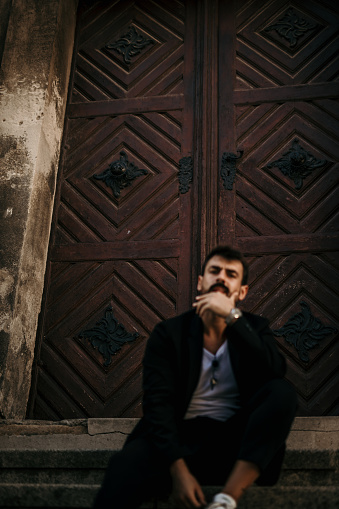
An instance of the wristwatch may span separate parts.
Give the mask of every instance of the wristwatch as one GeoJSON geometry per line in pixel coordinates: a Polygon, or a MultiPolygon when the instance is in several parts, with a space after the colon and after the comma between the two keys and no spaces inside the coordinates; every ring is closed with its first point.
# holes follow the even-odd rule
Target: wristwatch
{"type": "Polygon", "coordinates": [[[234,324],[242,315],[242,314],[241,310],[237,308],[233,308],[225,319],[226,324],[229,326],[234,324]]]}

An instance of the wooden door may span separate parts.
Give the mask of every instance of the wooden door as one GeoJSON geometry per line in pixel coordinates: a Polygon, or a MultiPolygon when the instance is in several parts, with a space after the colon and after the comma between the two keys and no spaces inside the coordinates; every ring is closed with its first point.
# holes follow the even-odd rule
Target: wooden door
{"type": "MultiPolygon", "coordinates": [[[[146,339],[156,323],[190,306],[191,226],[191,192],[192,169],[194,62],[191,24],[185,22],[185,7],[181,1],[113,1],[80,2],[73,68],[66,117],[62,156],[48,261],[43,308],[39,326],[37,359],[30,414],[45,419],[127,416],[140,416],[141,388],[141,363],[146,339]]],[[[194,25],[194,12],[190,19],[194,25]]]]}
{"type": "Polygon", "coordinates": [[[201,260],[216,243],[236,244],[250,261],[251,287],[245,308],[270,318],[279,346],[288,359],[288,377],[300,395],[300,415],[337,414],[339,409],[338,346],[338,268],[335,253],[338,249],[336,191],[338,168],[338,125],[337,96],[338,10],[334,2],[302,0],[287,4],[283,0],[257,1],[205,0],[181,2],[163,0],[106,2],[81,3],[74,67],[66,119],[64,144],[39,333],[37,358],[29,416],[52,419],[91,416],[139,416],[141,412],[141,360],[147,336],[157,321],[190,308],[201,260]],[[120,178],[128,166],[133,176],[126,187],[108,186],[114,172],[120,178]]]}

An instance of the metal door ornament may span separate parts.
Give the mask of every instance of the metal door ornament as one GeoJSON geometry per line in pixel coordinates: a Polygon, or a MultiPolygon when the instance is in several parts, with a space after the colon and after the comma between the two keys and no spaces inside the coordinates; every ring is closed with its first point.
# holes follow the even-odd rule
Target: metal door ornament
{"type": "Polygon", "coordinates": [[[223,185],[226,190],[232,191],[235,178],[236,174],[237,167],[236,166],[237,160],[241,158],[243,154],[243,150],[238,150],[238,155],[228,152],[224,152],[222,158],[220,174],[223,180],[223,185]]]}
{"type": "Polygon", "coordinates": [[[131,185],[131,182],[136,178],[144,174],[148,173],[146,169],[140,169],[133,163],[128,161],[128,158],[125,152],[121,151],[120,154],[120,160],[115,161],[109,164],[109,166],[103,173],[96,175],[92,175],[95,179],[104,181],[105,184],[112,189],[115,198],[119,198],[121,190],[126,187],[131,185]]]}

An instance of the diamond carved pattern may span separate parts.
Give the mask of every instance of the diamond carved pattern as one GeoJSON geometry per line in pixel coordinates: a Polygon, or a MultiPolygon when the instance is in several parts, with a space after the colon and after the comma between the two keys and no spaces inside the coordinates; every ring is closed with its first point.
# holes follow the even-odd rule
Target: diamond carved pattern
{"type": "Polygon", "coordinates": [[[55,276],[50,287],[47,308],[45,328],[46,336],[42,345],[37,402],[37,412],[53,419],[90,415],[105,417],[114,415],[123,416],[126,411],[132,412],[134,406],[138,411],[141,401],[141,363],[147,338],[156,323],[174,315],[177,290],[177,259],[153,260],[141,259],[133,262],[124,261],[82,262],[76,264],[64,262],[52,262],[52,270],[55,276]],[[128,332],[127,341],[120,323],[128,332]],[[92,347],[91,339],[96,343],[92,347]]]}
{"type": "Polygon", "coordinates": [[[300,304],[302,311],[289,318],[288,322],[279,329],[272,331],[277,336],[281,336],[285,338],[286,342],[294,346],[298,353],[299,358],[304,362],[309,362],[309,350],[319,346],[321,341],[328,336],[329,336],[339,331],[335,327],[325,326],[318,318],[313,315],[307,302],[301,301],[300,304]]]}
{"type": "Polygon", "coordinates": [[[302,9],[292,2],[286,12],[286,6],[277,12],[277,4],[273,2],[261,2],[259,10],[256,2],[239,1],[237,5],[238,12],[237,19],[238,30],[237,39],[237,59],[236,63],[237,79],[237,88],[256,88],[303,84],[309,82],[324,81],[321,72],[324,61],[329,65],[335,65],[337,54],[334,44],[329,46],[330,41],[336,36],[336,27],[339,21],[338,16],[333,10],[323,5],[320,14],[315,5],[307,3],[307,11],[302,9]]]}
{"type": "Polygon", "coordinates": [[[65,150],[65,163],[64,182],[62,188],[62,207],[58,225],[58,234],[61,243],[80,242],[97,239],[112,240],[136,240],[144,235],[144,239],[157,238],[178,238],[178,182],[177,177],[180,157],[181,125],[173,129],[173,124],[167,115],[156,113],[134,116],[122,116],[112,119],[100,118],[79,123],[75,120],[71,121],[70,130],[77,141],[75,150],[65,150]],[[133,181],[131,185],[120,189],[119,197],[114,196],[112,190],[101,180],[93,179],[93,174],[104,174],[111,161],[120,161],[121,152],[125,153],[124,157],[136,167],[148,172],[146,177],[142,175],[133,181]],[[86,146],[86,156],[80,147],[86,146]]]}
{"type": "Polygon", "coordinates": [[[337,206],[336,188],[338,165],[335,161],[339,159],[338,139],[339,125],[338,120],[328,111],[321,111],[314,103],[300,103],[278,105],[264,104],[252,109],[247,115],[243,115],[240,109],[237,124],[237,144],[245,150],[236,180],[237,206],[236,237],[248,236],[310,233],[316,231],[331,231],[335,222],[337,206]],[[300,181],[302,176],[295,171],[299,165],[299,157],[302,161],[301,168],[309,165],[307,178],[300,181]],[[268,120],[270,125],[278,127],[269,131],[267,136],[261,125],[268,120]],[[331,137],[338,140],[335,144],[328,136],[328,126],[331,126],[331,137]],[[297,153],[295,166],[290,163],[297,153]],[[280,164],[286,172],[285,176],[279,166],[280,164]],[[291,176],[287,175],[291,169],[291,176]]]}
{"type": "Polygon", "coordinates": [[[98,180],[102,180],[106,185],[112,189],[115,198],[119,198],[121,190],[126,187],[130,186],[133,180],[139,176],[147,174],[147,170],[143,169],[139,169],[133,162],[129,162],[126,153],[122,151],[120,154],[120,159],[109,164],[109,166],[103,173],[94,175],[93,177],[98,180]]]}
{"type": "Polygon", "coordinates": [[[250,291],[246,300],[246,309],[269,318],[271,326],[275,333],[277,342],[283,353],[287,358],[288,367],[287,378],[298,388],[299,400],[299,415],[325,415],[331,412],[331,407],[337,399],[337,393],[328,392],[328,386],[334,387],[339,383],[338,366],[339,344],[337,335],[339,324],[335,317],[339,302],[336,290],[338,283],[338,269],[335,263],[331,264],[325,256],[299,253],[287,256],[277,255],[267,255],[250,259],[250,291]],[[267,289],[274,287],[273,293],[267,289]],[[328,268],[324,271],[325,263],[328,268]]]}
{"type": "Polygon", "coordinates": [[[324,167],[329,161],[316,159],[310,152],[308,152],[299,145],[299,140],[295,139],[292,144],[291,148],[278,160],[268,164],[264,169],[270,169],[276,166],[285,175],[294,181],[296,190],[301,189],[304,179],[310,175],[315,169],[324,167]]]}
{"type": "Polygon", "coordinates": [[[81,331],[79,335],[80,339],[88,340],[94,348],[97,348],[104,358],[104,366],[109,366],[112,362],[112,356],[118,352],[124,344],[135,341],[139,334],[138,332],[134,333],[130,333],[125,329],[124,325],[118,322],[115,317],[112,308],[108,307],[105,311],[104,317],[100,320],[91,328],[81,331]]]}
{"type": "Polygon", "coordinates": [[[281,18],[278,18],[272,22],[272,24],[264,29],[263,33],[269,33],[274,30],[279,36],[287,41],[290,48],[299,49],[301,40],[310,32],[315,32],[320,25],[308,18],[303,14],[291,7],[285,13],[281,18]]]}
{"type": "Polygon", "coordinates": [[[127,33],[123,35],[116,41],[112,43],[107,44],[106,47],[108,49],[112,49],[116,51],[123,56],[123,59],[126,64],[130,64],[132,58],[141,53],[143,49],[150,45],[155,43],[152,39],[148,39],[140,33],[139,34],[132,24],[128,29],[127,33]]]}
{"type": "Polygon", "coordinates": [[[148,13],[147,6],[140,2],[137,7],[132,5],[127,9],[123,7],[124,2],[118,2],[116,17],[103,14],[93,21],[83,33],[78,55],[73,89],[72,102],[81,102],[146,96],[163,95],[182,92],[183,72],[183,64],[184,6],[178,3],[176,16],[156,2],[152,6],[152,12],[148,13]],[[114,39],[111,45],[112,34],[123,34],[119,41],[114,39]],[[107,48],[106,44],[115,46],[112,50],[107,48]],[[138,37],[144,37],[139,42],[138,37]]]}

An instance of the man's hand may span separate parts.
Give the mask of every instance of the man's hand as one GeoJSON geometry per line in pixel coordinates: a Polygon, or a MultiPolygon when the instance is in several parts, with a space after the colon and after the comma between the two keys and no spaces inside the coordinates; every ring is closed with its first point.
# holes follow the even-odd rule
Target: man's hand
{"type": "Polygon", "coordinates": [[[235,307],[239,294],[238,292],[234,292],[233,294],[229,296],[219,291],[211,291],[213,292],[206,293],[202,295],[197,296],[195,301],[192,306],[196,308],[196,312],[201,318],[203,314],[207,310],[211,311],[217,315],[225,318],[229,315],[230,311],[235,307]]]}
{"type": "Polygon", "coordinates": [[[177,459],[171,466],[170,471],[173,483],[172,496],[175,502],[181,507],[190,509],[193,508],[199,508],[207,504],[200,485],[194,476],[190,472],[184,460],[182,459],[177,459]]]}

